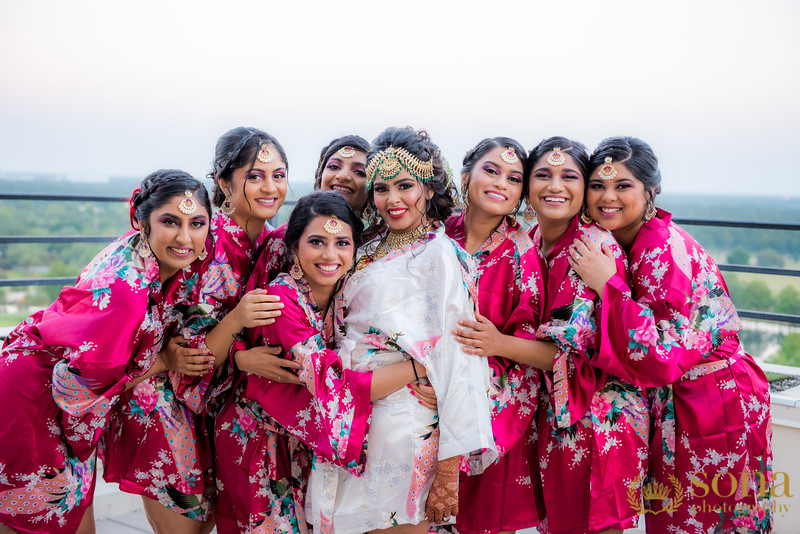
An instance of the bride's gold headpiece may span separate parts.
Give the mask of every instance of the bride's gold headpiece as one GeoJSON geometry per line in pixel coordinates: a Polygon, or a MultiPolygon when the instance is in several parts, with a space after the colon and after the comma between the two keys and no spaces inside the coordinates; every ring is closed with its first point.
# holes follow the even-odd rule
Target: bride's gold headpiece
{"type": "Polygon", "coordinates": [[[382,179],[388,181],[393,179],[404,169],[416,179],[424,183],[430,181],[434,177],[434,172],[432,159],[426,162],[424,162],[403,148],[396,148],[390,145],[388,148],[379,152],[372,157],[366,169],[367,179],[368,177],[367,189],[370,189],[374,183],[375,177],[379,175],[382,179]]]}

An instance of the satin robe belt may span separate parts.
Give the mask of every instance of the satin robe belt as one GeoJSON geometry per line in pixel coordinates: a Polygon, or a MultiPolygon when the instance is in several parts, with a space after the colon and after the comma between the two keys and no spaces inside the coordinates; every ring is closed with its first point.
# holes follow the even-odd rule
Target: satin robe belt
{"type": "Polygon", "coordinates": [[[701,377],[730,367],[742,358],[745,354],[743,349],[740,345],[737,351],[731,356],[725,359],[706,362],[701,363],[692,367],[685,374],[680,377],[679,382],[695,380],[701,377]]]}

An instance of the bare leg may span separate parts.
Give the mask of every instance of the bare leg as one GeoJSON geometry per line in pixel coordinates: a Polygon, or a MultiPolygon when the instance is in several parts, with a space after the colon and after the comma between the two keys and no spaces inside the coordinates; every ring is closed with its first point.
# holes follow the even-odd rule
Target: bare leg
{"type": "Polygon", "coordinates": [[[0,534],[17,534],[16,531],[0,523],[0,534]]]}
{"type": "Polygon", "coordinates": [[[95,520],[93,510],[93,505],[90,505],[86,510],[76,533],[77,534],[95,534],[95,520]]]}
{"type": "Polygon", "coordinates": [[[623,530],[617,529],[609,529],[604,531],[600,534],[623,534],[623,530]]]}
{"type": "Polygon", "coordinates": [[[371,531],[369,534],[427,534],[431,524],[427,521],[423,521],[416,525],[405,524],[383,529],[371,531]]]}
{"type": "Polygon", "coordinates": [[[145,512],[148,520],[155,534],[199,534],[210,531],[209,524],[213,527],[213,521],[203,522],[188,518],[170,510],[166,507],[154,500],[144,496],[142,496],[145,512]]]}

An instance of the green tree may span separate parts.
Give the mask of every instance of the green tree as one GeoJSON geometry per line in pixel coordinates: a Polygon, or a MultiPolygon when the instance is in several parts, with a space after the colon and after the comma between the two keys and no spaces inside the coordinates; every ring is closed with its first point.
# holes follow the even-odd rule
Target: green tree
{"type": "Polygon", "coordinates": [[[800,315],[800,293],[791,286],[787,286],[777,295],[776,312],[787,314],[800,315]]]}
{"type": "Polygon", "coordinates": [[[765,281],[759,280],[753,280],[742,288],[740,295],[739,302],[736,303],[739,308],[750,310],[765,311],[770,311],[772,308],[772,295],[765,281]]]}
{"type": "MultiPolygon", "coordinates": [[[[46,275],[46,277],[56,277],[77,276],[74,268],[67,265],[61,261],[55,261],[46,275]]],[[[58,296],[63,286],[53,285],[48,285],[46,286],[41,286],[43,293],[47,295],[47,300],[54,301],[58,296]]]]}
{"type": "Polygon", "coordinates": [[[792,366],[796,367],[800,367],[800,333],[791,333],[785,337],[781,345],[781,350],[775,355],[769,358],[770,363],[792,366]]]}
{"type": "Polygon", "coordinates": [[[750,252],[742,248],[737,248],[730,251],[727,256],[727,262],[730,264],[744,265],[748,265],[750,260],[750,252]]]}
{"type": "Polygon", "coordinates": [[[766,267],[783,267],[785,262],[783,256],[774,249],[770,248],[767,248],[756,253],[758,265],[766,267]]]}

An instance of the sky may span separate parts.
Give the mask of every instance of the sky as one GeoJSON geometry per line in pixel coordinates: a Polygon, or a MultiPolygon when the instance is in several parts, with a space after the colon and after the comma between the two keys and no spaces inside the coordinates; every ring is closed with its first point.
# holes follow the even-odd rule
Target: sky
{"type": "Polygon", "coordinates": [[[800,196],[800,30],[800,3],[793,0],[740,1],[565,0],[561,2],[523,1],[285,1],[250,0],[214,1],[0,0],[0,172],[43,172],[98,180],[110,176],[144,176],[157,168],[181,168],[200,178],[208,172],[216,139],[233,126],[254,126],[273,134],[287,150],[290,181],[311,181],[321,148],[334,137],[355,132],[371,141],[387,125],[426,128],[456,172],[466,151],[486,136],[509,135],[530,149],[546,136],[564,135],[594,148],[605,136],[632,135],[649,142],[660,159],[664,192],[800,196]]]}

